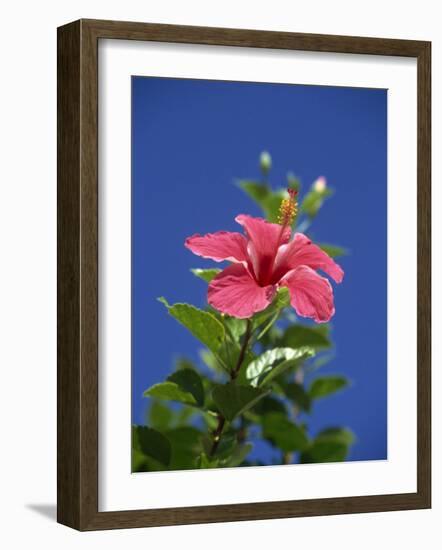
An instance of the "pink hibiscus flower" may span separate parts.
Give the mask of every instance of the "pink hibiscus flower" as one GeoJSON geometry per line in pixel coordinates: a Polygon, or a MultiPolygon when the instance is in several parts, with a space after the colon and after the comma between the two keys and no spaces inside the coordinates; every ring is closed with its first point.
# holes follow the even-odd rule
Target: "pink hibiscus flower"
{"type": "Polygon", "coordinates": [[[185,246],[197,255],[219,262],[227,260],[232,263],[220,272],[210,283],[208,289],[208,303],[219,311],[234,317],[245,319],[268,307],[279,287],[287,287],[290,294],[290,301],[298,315],[311,318],[319,323],[329,321],[335,312],[332,286],[327,279],[319,275],[315,270],[322,270],[339,284],[342,280],[344,273],[339,265],[302,233],[295,233],[291,241],[291,225],[296,213],[296,193],[289,189],[289,197],[281,202],[279,224],[271,223],[261,218],[256,218],[242,214],[234,219],[245,229],[245,235],[235,232],[220,231],[203,235],[196,234],[186,239],[185,246]]]}

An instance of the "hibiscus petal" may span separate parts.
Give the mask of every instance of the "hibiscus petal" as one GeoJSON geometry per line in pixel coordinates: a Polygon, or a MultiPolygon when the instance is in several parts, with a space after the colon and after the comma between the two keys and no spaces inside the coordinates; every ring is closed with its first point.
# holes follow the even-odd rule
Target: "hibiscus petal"
{"type": "Polygon", "coordinates": [[[274,279],[277,280],[290,270],[294,269],[299,266],[304,265],[316,270],[320,269],[326,273],[338,283],[342,281],[344,273],[341,267],[326,253],[316,245],[312,243],[310,239],[301,233],[296,233],[293,240],[287,245],[280,247],[275,263],[274,272],[274,279]]]}
{"type": "Polygon", "coordinates": [[[291,235],[291,231],[290,227],[283,228],[281,225],[269,222],[261,218],[257,218],[243,214],[239,214],[235,219],[239,224],[243,226],[249,237],[254,244],[257,250],[263,254],[273,254],[277,246],[288,242],[291,235]]]}
{"type": "Polygon", "coordinates": [[[309,267],[305,266],[300,266],[291,271],[281,280],[280,285],[288,287],[291,299],[291,304],[300,316],[312,318],[319,323],[328,322],[335,312],[333,295],[333,291],[330,283],[326,278],[322,277],[309,267]]]}
{"type": "Polygon", "coordinates": [[[266,308],[271,302],[276,291],[276,287],[272,285],[265,287],[260,287],[251,276],[246,268],[240,264],[232,264],[216,276],[209,285],[208,290],[208,301],[211,306],[220,311],[231,316],[243,319],[250,318],[253,314],[266,308]]]}
{"type": "Polygon", "coordinates": [[[219,232],[202,235],[196,234],[186,239],[185,246],[195,254],[205,258],[211,259],[218,262],[226,260],[233,262],[239,263],[248,261],[247,250],[247,240],[242,234],[234,232],[219,231],[219,232]]]}
{"type": "Polygon", "coordinates": [[[248,247],[248,252],[253,265],[255,275],[261,283],[266,284],[270,279],[275,256],[279,246],[288,242],[291,235],[291,231],[290,227],[284,227],[278,224],[271,223],[261,218],[256,218],[242,214],[234,218],[238,223],[243,226],[250,240],[248,247]]]}

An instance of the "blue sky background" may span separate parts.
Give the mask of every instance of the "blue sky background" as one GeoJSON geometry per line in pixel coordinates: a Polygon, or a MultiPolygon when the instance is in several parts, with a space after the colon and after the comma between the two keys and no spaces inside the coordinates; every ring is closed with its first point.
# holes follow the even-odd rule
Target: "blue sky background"
{"type": "MultiPolygon", "coordinates": [[[[387,90],[133,77],[132,83],[132,410],[133,423],[144,423],[147,400],[142,398],[142,392],[151,385],[165,379],[172,371],[174,358],[181,355],[198,359],[198,342],[170,316],[156,298],[163,295],[171,302],[180,301],[205,306],[207,285],[190,273],[189,268],[214,266],[213,262],[193,256],[183,245],[186,236],[220,230],[240,230],[233,218],[239,213],[261,214],[260,210],[233,184],[236,178],[259,178],[258,158],[261,150],[268,150],[274,159],[270,180],[274,187],[285,186],[287,171],[293,171],[301,180],[304,190],[320,175],[324,175],[336,193],[321,210],[309,233],[317,241],[342,245],[352,252],[339,260],[345,271],[344,283],[335,287],[336,314],[332,321],[336,355],[322,370],[323,374],[342,373],[353,381],[349,389],[316,403],[309,425],[313,434],[326,426],[345,425],[358,435],[350,457],[352,461],[387,458],[387,321],[386,317],[387,231],[387,90]]],[[[269,458],[269,448],[261,443],[254,452],[254,458],[269,458]]]]}

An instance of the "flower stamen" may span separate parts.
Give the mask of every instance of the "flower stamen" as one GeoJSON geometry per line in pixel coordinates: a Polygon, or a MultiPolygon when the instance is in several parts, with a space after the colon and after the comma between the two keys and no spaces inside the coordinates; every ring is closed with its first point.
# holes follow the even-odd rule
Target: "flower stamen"
{"type": "Polygon", "coordinates": [[[288,188],[287,190],[289,197],[282,200],[279,208],[278,223],[284,227],[290,226],[293,222],[298,210],[297,197],[298,192],[292,188],[288,188]]]}

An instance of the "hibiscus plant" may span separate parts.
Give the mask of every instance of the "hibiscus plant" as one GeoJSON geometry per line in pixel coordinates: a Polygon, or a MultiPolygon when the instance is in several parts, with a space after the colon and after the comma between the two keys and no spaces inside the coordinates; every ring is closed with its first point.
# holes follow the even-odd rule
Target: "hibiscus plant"
{"type": "Polygon", "coordinates": [[[260,465],[344,461],[355,438],[349,428],[327,425],[315,435],[309,430],[308,419],[314,412],[314,402],[347,387],[348,380],[337,374],[319,375],[317,369],[333,358],[330,321],[335,313],[333,289],[328,278],[318,273],[322,272],[339,284],[345,274],[334,258],[346,253],[341,247],[314,243],[306,234],[325,201],[333,193],[323,177],[317,179],[299,202],[300,183],[292,174],[288,175],[287,189],[272,189],[268,182],[272,158],[265,152],[260,157],[261,181],[239,180],[239,187],[259,205],[265,218],[240,214],[235,218],[243,232],[220,231],[204,235],[197,234],[185,239],[185,246],[196,255],[217,262],[225,262],[223,268],[196,268],[191,271],[208,285],[207,308],[201,309],[186,303],[169,304],[165,298],[160,298],[169,314],[192,334],[203,346],[200,364],[183,358],[177,361],[174,372],[164,381],[151,386],[143,394],[150,400],[146,425],[132,426],[132,468],[134,472],[260,465]],[[254,458],[253,447],[265,441],[270,459],[265,462],[254,458]]]}

